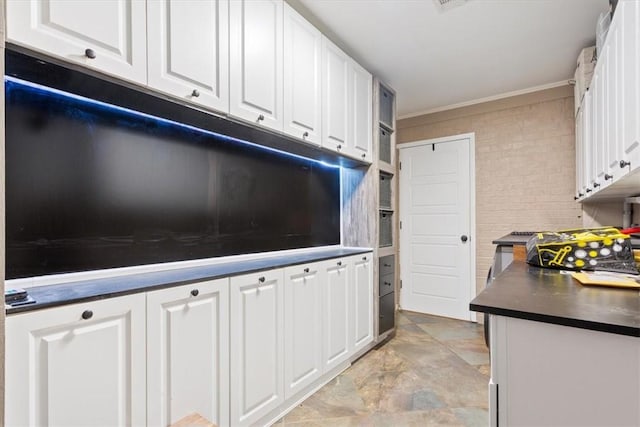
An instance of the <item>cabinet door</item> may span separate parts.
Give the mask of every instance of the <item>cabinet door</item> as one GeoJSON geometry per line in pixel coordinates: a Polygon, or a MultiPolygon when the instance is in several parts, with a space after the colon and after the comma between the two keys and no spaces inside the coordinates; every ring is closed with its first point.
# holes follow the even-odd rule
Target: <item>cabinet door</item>
{"type": "Polygon", "coordinates": [[[229,357],[228,279],[222,279],[161,290],[147,293],[147,402],[147,425],[167,426],[195,412],[218,426],[229,425],[228,411],[229,357]]]}
{"type": "Polygon", "coordinates": [[[326,372],[344,362],[350,355],[352,333],[350,323],[351,317],[349,311],[352,305],[348,271],[346,259],[334,259],[323,263],[323,269],[326,273],[326,283],[323,310],[324,341],[323,345],[324,351],[323,361],[326,372]]]}
{"type": "Polygon", "coordinates": [[[199,1],[195,0],[155,0],[147,3],[148,23],[148,84],[152,87],[186,100],[223,112],[228,112],[228,86],[229,43],[228,36],[228,0],[199,1]]]}
{"type": "Polygon", "coordinates": [[[120,426],[145,424],[145,294],[136,294],[128,296],[65,306],[8,316],[6,320],[5,423],[10,426],[32,426],[41,425],[64,426],[120,426]]]}
{"type": "Polygon", "coordinates": [[[284,12],[284,103],[283,107],[284,119],[284,126],[283,131],[288,134],[319,146],[321,139],[321,33],[288,5],[285,5],[284,12]]]}
{"type": "Polygon", "coordinates": [[[322,65],[323,69],[322,76],[323,81],[322,86],[322,146],[336,152],[344,152],[351,143],[352,133],[350,126],[350,117],[349,112],[351,107],[350,103],[352,99],[349,92],[350,84],[350,58],[336,46],[323,36],[322,53],[322,65]]]}
{"type": "Polygon", "coordinates": [[[94,0],[90,1],[46,0],[37,1],[9,0],[7,4],[7,36],[9,41],[73,62],[142,84],[146,84],[146,21],[144,0],[94,0]]]}
{"type": "Polygon", "coordinates": [[[605,44],[599,57],[599,77],[597,89],[598,93],[597,113],[598,127],[598,139],[596,143],[595,174],[593,179],[599,182],[604,181],[604,177],[608,171],[606,168],[606,152],[608,145],[608,139],[609,113],[607,109],[609,104],[608,100],[610,93],[608,86],[609,82],[609,75],[608,70],[609,66],[608,61],[609,46],[605,44]]]}
{"type": "Polygon", "coordinates": [[[284,401],[283,331],[283,270],[280,269],[230,278],[230,349],[230,366],[231,380],[230,384],[231,426],[254,425],[258,420],[280,405],[284,401]]]}
{"type": "Polygon", "coordinates": [[[284,318],[285,348],[285,399],[288,399],[318,378],[322,373],[322,288],[324,284],[324,276],[318,263],[293,266],[285,268],[285,314],[284,318]]]}
{"type": "Polygon", "coordinates": [[[581,141],[580,165],[581,179],[580,192],[584,193],[584,191],[587,185],[593,185],[593,183],[589,182],[590,172],[590,160],[591,156],[590,149],[593,137],[592,134],[593,125],[592,120],[592,103],[591,90],[587,90],[584,95],[581,110],[581,127],[580,134],[582,142],[581,141]]]}
{"type": "Polygon", "coordinates": [[[631,168],[634,169],[640,166],[640,120],[637,119],[640,115],[640,2],[634,1],[626,1],[618,3],[622,10],[616,10],[616,14],[620,13],[623,21],[622,46],[624,60],[621,80],[622,86],[621,91],[624,95],[624,114],[622,144],[623,151],[621,155],[624,160],[631,162],[631,168]]]}
{"type": "Polygon", "coordinates": [[[587,183],[590,184],[595,181],[600,182],[604,186],[607,182],[603,179],[599,181],[597,180],[598,168],[599,147],[603,145],[603,139],[602,135],[603,123],[602,82],[600,68],[593,72],[592,82],[590,87],[590,91],[593,90],[592,95],[592,119],[593,129],[590,147],[589,168],[589,174],[587,177],[587,183]]]}
{"type": "Polygon", "coordinates": [[[607,38],[607,44],[608,48],[607,57],[607,77],[606,88],[608,93],[607,98],[606,111],[608,115],[608,119],[606,131],[607,136],[606,140],[605,155],[605,172],[613,176],[615,180],[624,174],[628,169],[622,169],[619,165],[621,150],[621,133],[623,126],[623,94],[620,87],[622,60],[621,52],[622,48],[621,43],[621,15],[616,15],[608,31],[607,38]]]}
{"type": "Polygon", "coordinates": [[[364,161],[371,162],[372,158],[371,148],[372,144],[372,96],[373,84],[372,75],[358,64],[352,61],[352,84],[353,108],[352,112],[353,138],[353,142],[349,151],[352,156],[364,161]]]}
{"type": "Polygon", "coordinates": [[[585,141],[583,137],[584,103],[578,110],[575,121],[575,128],[576,144],[575,148],[576,160],[576,197],[580,198],[584,192],[583,188],[584,182],[584,171],[583,154],[585,141]]]}
{"type": "Polygon", "coordinates": [[[240,118],[277,130],[282,130],[283,124],[282,110],[283,100],[283,5],[282,0],[235,0],[230,2],[230,113],[240,118]]]}
{"type": "Polygon", "coordinates": [[[351,283],[353,290],[353,300],[351,312],[353,316],[352,326],[353,340],[353,352],[357,352],[373,341],[373,301],[374,295],[373,288],[372,265],[371,254],[353,256],[350,260],[353,270],[353,277],[351,283]]]}

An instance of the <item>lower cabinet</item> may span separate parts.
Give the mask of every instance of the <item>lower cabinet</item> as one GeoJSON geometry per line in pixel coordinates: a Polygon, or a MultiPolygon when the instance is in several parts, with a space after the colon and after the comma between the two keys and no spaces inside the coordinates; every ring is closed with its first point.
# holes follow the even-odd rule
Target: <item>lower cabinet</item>
{"type": "Polygon", "coordinates": [[[350,340],[352,336],[350,319],[351,321],[350,307],[352,303],[352,298],[349,285],[349,276],[347,266],[348,258],[340,258],[322,262],[321,267],[325,274],[325,287],[323,307],[324,330],[323,335],[323,361],[324,369],[328,371],[346,361],[349,356],[349,351],[352,346],[350,340]]]}
{"type": "Polygon", "coordinates": [[[284,402],[284,360],[283,356],[284,304],[283,286],[284,276],[282,268],[230,278],[230,352],[231,356],[230,367],[231,425],[236,426],[252,425],[284,402]]]}
{"type": "Polygon", "coordinates": [[[147,424],[154,426],[168,426],[195,412],[218,426],[228,425],[229,409],[229,315],[228,311],[229,279],[220,279],[155,291],[147,293],[147,424]]]}
{"type": "Polygon", "coordinates": [[[352,338],[353,348],[352,352],[356,352],[364,348],[373,341],[374,337],[373,318],[373,283],[372,258],[370,254],[360,255],[350,258],[353,271],[353,277],[351,281],[351,285],[353,289],[353,300],[352,305],[353,323],[352,327],[353,339],[352,338]]]}
{"type": "Polygon", "coordinates": [[[145,381],[145,293],[12,315],[6,318],[5,423],[9,426],[61,426],[80,425],[109,426],[144,425],[146,416],[145,381]]]}

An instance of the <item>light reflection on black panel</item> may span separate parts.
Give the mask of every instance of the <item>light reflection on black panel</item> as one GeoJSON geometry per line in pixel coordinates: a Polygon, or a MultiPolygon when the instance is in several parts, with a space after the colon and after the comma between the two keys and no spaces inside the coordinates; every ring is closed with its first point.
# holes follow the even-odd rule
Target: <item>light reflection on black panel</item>
{"type": "Polygon", "coordinates": [[[184,128],[155,119],[56,94],[6,80],[6,275],[8,279],[59,273],[334,244],[340,241],[339,169],[237,143],[213,134],[184,128]]]}

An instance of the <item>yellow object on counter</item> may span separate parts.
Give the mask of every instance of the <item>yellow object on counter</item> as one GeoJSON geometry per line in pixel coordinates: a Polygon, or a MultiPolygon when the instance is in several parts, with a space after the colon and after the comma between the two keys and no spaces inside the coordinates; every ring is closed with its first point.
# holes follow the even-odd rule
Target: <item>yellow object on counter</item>
{"type": "Polygon", "coordinates": [[[572,272],[571,276],[583,285],[596,286],[621,287],[624,288],[640,289],[640,283],[636,280],[640,280],[640,276],[636,276],[622,273],[604,272],[572,272]]]}

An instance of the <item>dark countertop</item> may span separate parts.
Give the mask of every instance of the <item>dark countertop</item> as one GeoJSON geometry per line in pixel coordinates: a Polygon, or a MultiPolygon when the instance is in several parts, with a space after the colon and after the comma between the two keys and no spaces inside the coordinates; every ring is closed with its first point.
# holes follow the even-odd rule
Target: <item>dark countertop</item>
{"type": "Polygon", "coordinates": [[[640,337],[640,294],[638,290],[593,286],[583,286],[573,279],[569,274],[556,270],[534,267],[516,260],[470,303],[470,310],[504,316],[631,336],[640,337]]]}
{"type": "Polygon", "coordinates": [[[286,267],[292,265],[319,261],[371,252],[369,248],[331,248],[301,253],[267,257],[250,260],[232,261],[213,265],[193,267],[96,279],[63,284],[57,284],[33,287],[27,288],[28,293],[36,302],[32,304],[7,308],[6,315],[86,301],[96,300],[171,287],[220,278],[240,275],[269,269],[286,267]]]}
{"type": "Polygon", "coordinates": [[[515,245],[525,245],[526,243],[531,237],[530,235],[518,235],[508,234],[492,241],[493,244],[500,245],[506,245],[510,246],[515,245]]]}

